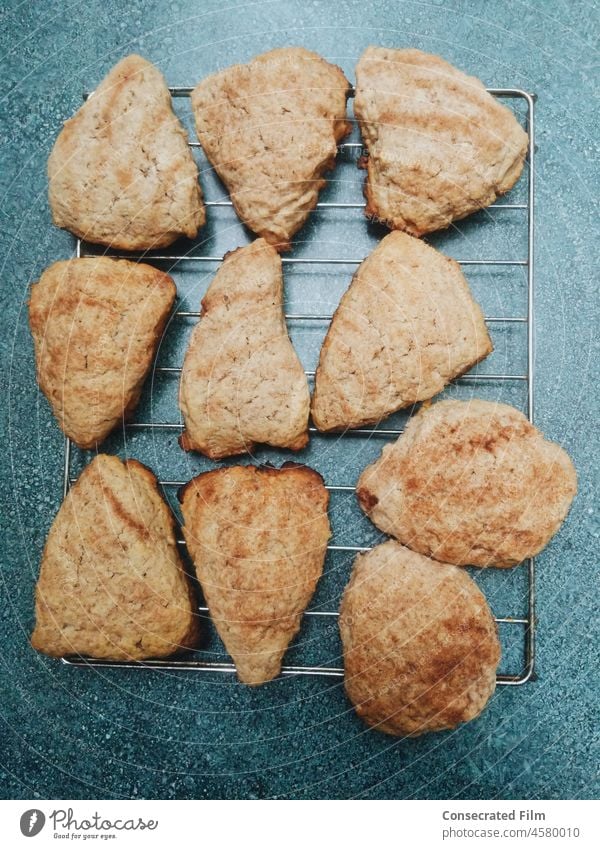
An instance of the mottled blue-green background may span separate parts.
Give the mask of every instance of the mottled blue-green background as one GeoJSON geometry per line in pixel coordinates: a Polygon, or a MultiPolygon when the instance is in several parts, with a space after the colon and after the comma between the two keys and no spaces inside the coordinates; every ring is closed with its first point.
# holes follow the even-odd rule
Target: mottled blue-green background
{"type": "MultiPolygon", "coordinates": [[[[2,600],[0,607],[1,703],[0,795],[7,797],[245,797],[372,797],[421,798],[590,797],[598,792],[598,661],[597,520],[594,498],[597,464],[597,362],[597,235],[596,220],[598,124],[593,84],[597,68],[598,4],[581,0],[538,2],[366,2],[144,2],[140,1],[3,2],[0,11],[1,91],[1,218],[3,401],[2,600]],[[500,688],[481,719],[455,732],[401,742],[366,730],[349,708],[338,679],[284,678],[252,691],[228,676],[117,670],[77,670],[37,655],[29,647],[34,582],[45,535],[61,498],[62,439],[36,386],[25,309],[28,287],[49,262],[72,255],[73,238],[51,227],[46,196],[45,160],[61,125],[117,59],[135,50],[157,63],[171,85],[191,85],[212,71],[275,46],[303,44],[342,66],[352,81],[355,60],[368,43],[416,47],[441,54],[494,87],[519,87],[538,93],[536,423],[571,452],[579,472],[580,491],[565,527],[538,560],[538,679],[521,688],[500,688]]],[[[481,214],[430,241],[458,258],[524,257],[524,212],[498,211],[481,214]]],[[[299,235],[298,255],[362,257],[381,235],[356,214],[320,211],[299,235]]],[[[187,478],[208,463],[180,453],[173,434],[130,433],[110,439],[107,449],[140,457],[164,476],[187,478]]],[[[364,464],[379,453],[381,441],[315,439],[300,457],[320,469],[331,483],[353,483],[364,464]]],[[[319,311],[332,308],[349,281],[350,267],[331,272],[312,267],[286,275],[289,305],[319,311]]],[[[469,280],[488,315],[523,314],[524,270],[470,270],[469,280]]],[[[524,571],[477,575],[497,616],[524,612],[524,571]]],[[[340,664],[336,629],[312,623],[304,627],[288,660],[340,664]]],[[[377,539],[349,497],[338,495],[331,508],[337,542],[377,539]]],[[[203,249],[218,254],[249,239],[229,210],[211,211],[203,249]]],[[[523,335],[493,327],[496,352],[480,369],[518,373],[523,370],[523,335]]],[[[157,376],[145,393],[141,415],[174,416],[176,381],[157,376]]],[[[188,264],[175,274],[183,302],[196,307],[214,267],[188,264]]],[[[315,604],[333,607],[349,573],[350,561],[332,558],[315,604]]],[[[352,163],[343,163],[336,173],[327,197],[359,200],[361,176],[352,163]]],[[[524,405],[523,385],[459,384],[449,392],[484,394],[524,405]]],[[[189,326],[174,320],[159,356],[163,364],[180,362],[189,326]]],[[[323,330],[292,326],[292,334],[307,368],[313,367],[323,330]]],[[[503,632],[505,670],[519,669],[521,644],[503,632]]],[[[214,199],[223,192],[207,172],[202,173],[206,194],[214,199]]],[[[212,637],[205,647],[210,656],[224,658],[219,643],[212,637]]],[[[284,456],[263,450],[256,457],[278,461],[284,456]]],[[[189,103],[176,104],[189,127],[189,103]]],[[[526,198],[523,182],[511,195],[516,201],[526,198]]]]}

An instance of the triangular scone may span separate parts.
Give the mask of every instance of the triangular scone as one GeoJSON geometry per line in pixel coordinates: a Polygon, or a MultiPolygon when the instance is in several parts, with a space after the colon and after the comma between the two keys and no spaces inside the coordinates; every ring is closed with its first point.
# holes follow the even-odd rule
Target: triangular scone
{"type": "Polygon", "coordinates": [[[180,390],[180,404],[186,428],[180,443],[185,450],[196,450],[214,459],[251,451],[257,442],[299,451],[308,441],[309,392],[305,373],[289,339],[283,313],[283,284],[281,259],[274,248],[260,239],[227,255],[202,301],[202,317],[193,332],[183,366],[180,390]]]}
{"type": "Polygon", "coordinates": [[[404,233],[395,232],[387,235],[359,267],[335,314],[321,351],[312,404],[312,415],[315,425],[322,431],[340,430],[375,423],[395,411],[431,397],[490,353],[493,348],[480,307],[474,299],[458,264],[419,240],[404,233]]]}
{"type": "Polygon", "coordinates": [[[178,555],[172,513],[159,492],[156,479],[150,470],[134,460],[123,462],[117,457],[100,454],[87,466],[61,506],[48,535],[36,590],[36,624],[31,640],[34,648],[51,656],[84,655],[105,659],[124,660],[167,656],[179,650],[196,647],[199,632],[194,594],[178,555]]]}
{"type": "Polygon", "coordinates": [[[170,94],[161,73],[149,61],[132,54],[117,64],[75,116],[66,122],[54,146],[48,162],[49,197],[54,223],[88,241],[127,250],[140,250],[167,246],[181,236],[194,237],[205,221],[205,212],[198,180],[198,170],[190,151],[186,133],[172,109],[170,94]]]}
{"type": "Polygon", "coordinates": [[[29,307],[30,326],[33,334],[38,382],[49,402],[62,430],[81,448],[90,448],[98,444],[135,409],[176,295],[176,287],[171,277],[147,264],[98,257],[56,262],[44,271],[38,283],[32,286],[29,307]]]}
{"type": "Polygon", "coordinates": [[[236,210],[245,225],[281,250],[288,249],[291,238],[302,225],[317,202],[319,190],[325,185],[324,173],[334,166],[338,143],[352,130],[346,118],[346,102],[350,86],[341,70],[314,53],[298,46],[274,50],[256,57],[249,64],[232,66],[203,80],[192,92],[192,102],[199,139],[209,160],[227,187],[236,210]]]}
{"type": "Polygon", "coordinates": [[[568,454],[558,445],[549,441],[518,410],[504,404],[474,399],[470,401],[441,401],[418,411],[396,443],[385,446],[379,459],[364,470],[357,484],[357,494],[360,505],[377,527],[412,549],[441,561],[458,565],[509,567],[539,553],[559,529],[568,512],[577,489],[576,473],[568,454]]]}
{"type": "Polygon", "coordinates": [[[184,535],[215,626],[235,664],[240,681],[250,684],[264,683],[279,674],[284,653],[300,627],[301,618],[322,573],[330,529],[327,513],[328,493],[319,474],[306,467],[286,463],[281,469],[247,466],[224,468],[202,474],[192,480],[180,493],[184,523],[184,535]]]}
{"type": "Polygon", "coordinates": [[[400,229],[417,236],[446,227],[451,223],[491,204],[515,184],[521,173],[529,139],[511,111],[486,91],[481,81],[463,73],[439,57],[416,50],[369,47],[360,58],[356,70],[356,94],[354,108],[367,148],[366,215],[377,219],[392,229],[400,229]]]}

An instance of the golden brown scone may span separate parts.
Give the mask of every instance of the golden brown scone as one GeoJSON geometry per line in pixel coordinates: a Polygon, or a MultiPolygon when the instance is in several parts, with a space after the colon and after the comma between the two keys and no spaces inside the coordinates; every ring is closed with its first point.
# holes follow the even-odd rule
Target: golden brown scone
{"type": "Polygon", "coordinates": [[[339,620],[344,652],[345,688],[358,714],[368,725],[386,733],[399,736],[417,736],[423,733],[451,729],[478,716],[494,692],[501,651],[495,623],[484,596],[466,572],[454,566],[436,562],[405,548],[395,541],[389,541],[356,558],[351,578],[343,596],[339,620]]]}
{"type": "Polygon", "coordinates": [[[161,73],[149,61],[131,54],[116,65],[74,117],[67,121],[57,139],[48,161],[49,197],[54,223],[87,241],[127,250],[141,250],[169,245],[181,236],[194,237],[205,222],[205,212],[198,177],[198,170],[190,151],[186,133],[172,109],[170,94],[161,73]]]}
{"type": "Polygon", "coordinates": [[[546,440],[521,412],[508,405],[480,400],[462,401],[442,401],[423,409],[411,419],[403,435],[393,444],[387,445],[377,461],[365,469],[358,482],[357,493],[361,507],[378,527],[412,549],[442,561],[458,565],[510,567],[540,552],[558,530],[567,514],[577,489],[576,472],[568,455],[560,446],[546,440]]]}
{"type": "Polygon", "coordinates": [[[529,139],[511,111],[488,93],[480,81],[463,73],[439,57],[411,49],[399,50],[370,46],[360,58],[356,70],[357,85],[354,109],[367,148],[366,215],[378,219],[392,229],[400,229],[417,236],[446,227],[451,223],[491,204],[515,184],[521,173],[529,139]]]}
{"type": "Polygon", "coordinates": [[[31,640],[33,648],[52,656],[81,655],[114,660],[135,660],[167,656],[179,650],[196,646],[199,632],[194,595],[178,555],[172,513],[159,492],[156,479],[152,472],[135,460],[122,461],[117,457],[99,454],[85,469],[66,497],[53,523],[46,542],[36,593],[36,624],[31,640]]]}
{"type": "Polygon", "coordinates": [[[192,335],[183,365],[180,389],[180,404],[186,428],[180,440],[183,449],[200,451],[212,460],[251,451],[257,442],[299,451],[307,444],[310,397],[305,373],[289,339],[283,313],[283,284],[281,260],[275,249],[260,239],[227,255],[202,301],[202,316],[192,335]]]}
{"type": "Polygon", "coordinates": [[[312,418],[318,430],[332,431],[375,423],[395,411],[431,397],[490,353],[493,348],[480,307],[474,299],[458,264],[417,239],[400,232],[388,234],[359,267],[334,316],[321,351],[312,403],[312,418]]]}
{"type": "Polygon", "coordinates": [[[236,211],[246,226],[282,250],[289,249],[291,238],[302,225],[317,202],[320,189],[325,185],[324,173],[334,167],[338,144],[352,129],[346,118],[346,102],[350,86],[341,70],[314,53],[298,46],[274,50],[256,57],[249,64],[233,66],[210,76],[198,84],[191,97],[199,140],[209,160],[227,187],[236,211]]]}
{"type": "Polygon", "coordinates": [[[321,575],[330,531],[327,513],[328,493],[319,474],[311,469],[291,463],[280,468],[245,466],[222,468],[202,474],[190,481],[180,494],[184,524],[184,535],[215,626],[235,664],[239,679],[246,684],[262,684],[279,674],[284,653],[300,627],[301,618],[321,575]]]}
{"type": "Polygon", "coordinates": [[[62,430],[81,448],[90,448],[101,442],[119,424],[130,416],[137,405],[147,373],[150,368],[166,322],[176,297],[176,287],[171,277],[147,264],[98,257],[56,262],[44,271],[38,283],[32,286],[29,307],[29,316],[35,349],[37,379],[52,408],[62,430]]]}

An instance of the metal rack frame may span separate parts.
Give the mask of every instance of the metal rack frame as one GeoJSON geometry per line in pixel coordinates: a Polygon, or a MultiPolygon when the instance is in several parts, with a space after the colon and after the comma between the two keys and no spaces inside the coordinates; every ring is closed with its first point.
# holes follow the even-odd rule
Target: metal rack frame
{"type": "MultiPolygon", "coordinates": [[[[496,203],[488,210],[521,209],[527,211],[527,258],[522,260],[508,259],[490,260],[467,259],[458,261],[461,266],[521,266],[527,269],[527,310],[525,316],[502,317],[486,316],[486,323],[518,323],[527,325],[527,374],[503,374],[465,375],[457,380],[518,381],[527,382],[527,414],[530,422],[534,422],[534,167],[535,145],[534,112],[535,95],[520,89],[487,89],[495,97],[524,100],[527,106],[526,121],[529,143],[526,161],[528,168],[527,203],[496,203]]],[[[521,618],[505,617],[496,618],[497,623],[509,624],[524,629],[524,662],[521,670],[514,674],[497,675],[498,685],[519,686],[533,678],[535,659],[535,565],[533,557],[520,567],[527,569],[527,615],[521,618]]],[[[121,662],[79,657],[64,657],[62,663],[82,667],[140,668],[235,673],[235,666],[231,663],[211,662],[190,658],[121,662]]],[[[343,677],[343,668],[315,666],[282,666],[281,675],[316,675],[337,678],[343,677]]],[[[283,264],[359,266],[363,259],[282,257],[283,264]]],[[[335,436],[397,438],[403,430],[395,428],[357,428],[335,436]]],[[[147,260],[201,263],[222,261],[222,257],[206,255],[164,255],[143,257],[147,260]]],[[[170,422],[131,422],[124,425],[130,429],[182,430],[182,424],[170,422]]],[[[65,437],[63,492],[65,497],[73,480],[71,476],[72,442],[65,437]]],[[[285,317],[288,322],[298,321],[329,322],[332,316],[286,313],[285,317]]],[[[364,209],[364,203],[317,202],[317,208],[338,209],[364,209]]],[[[368,547],[340,545],[328,545],[328,551],[355,553],[367,551],[368,547]]],[[[170,87],[172,97],[189,97],[192,87],[170,87]]],[[[338,617],[337,611],[304,611],[306,616],[338,617]]],[[[233,203],[229,200],[205,201],[205,207],[231,207],[233,203]]],[[[346,485],[326,485],[329,491],[354,492],[355,487],[346,485]]],[[[362,150],[362,143],[347,142],[338,146],[340,150],[362,150]]],[[[162,480],[158,483],[164,487],[179,487],[188,481],[162,480]]],[[[178,311],[174,315],[184,318],[199,318],[200,312],[178,311]]],[[[179,368],[155,367],[155,373],[181,373],[179,368]]],[[[84,256],[82,241],[77,239],[76,257],[84,256]]],[[[189,141],[190,148],[200,148],[200,142],[189,141]]],[[[309,427],[310,434],[320,433],[315,427],[309,427]]],[[[209,608],[199,607],[199,612],[207,614],[209,608]]],[[[185,546],[184,539],[178,539],[178,545],[185,546]]],[[[315,372],[305,372],[310,379],[315,372]]]]}

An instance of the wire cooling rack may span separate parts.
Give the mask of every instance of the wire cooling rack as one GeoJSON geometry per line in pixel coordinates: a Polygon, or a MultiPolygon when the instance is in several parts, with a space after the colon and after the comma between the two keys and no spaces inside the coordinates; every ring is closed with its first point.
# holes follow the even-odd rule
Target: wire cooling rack
{"type": "MultiPolygon", "coordinates": [[[[461,266],[521,266],[526,273],[526,314],[506,317],[486,316],[488,325],[510,324],[525,326],[527,336],[526,369],[524,373],[464,374],[458,381],[522,382],[527,392],[527,414],[530,422],[534,421],[534,160],[535,151],[534,110],[535,95],[520,89],[487,89],[493,96],[525,102],[525,122],[529,140],[525,169],[527,176],[527,203],[495,203],[489,210],[523,210],[527,231],[526,258],[478,259],[474,258],[457,260],[461,266]]],[[[518,672],[497,675],[497,683],[501,685],[522,685],[534,676],[535,648],[535,559],[530,559],[518,568],[527,570],[527,610],[524,616],[508,616],[495,618],[498,624],[521,629],[523,636],[522,664],[518,672]]],[[[83,657],[64,657],[63,664],[84,667],[110,667],[200,671],[234,673],[236,668],[232,663],[207,661],[193,657],[135,662],[116,662],[83,657]]],[[[309,258],[283,256],[283,265],[338,266],[358,266],[364,258],[326,257],[309,258]]],[[[144,261],[169,261],[174,268],[178,263],[220,263],[223,257],[204,254],[187,254],[144,255],[144,261]]],[[[372,437],[383,440],[397,438],[403,430],[395,427],[352,429],[343,434],[334,434],[338,438],[372,437]]],[[[343,678],[343,668],[320,666],[282,666],[282,675],[314,675],[343,678]]],[[[181,422],[132,421],[126,424],[126,428],[136,430],[163,430],[182,432],[181,422]]],[[[65,440],[63,492],[65,496],[76,478],[72,477],[72,456],[74,447],[67,436],[65,440]]],[[[330,322],[332,315],[286,312],[287,322],[330,322]]],[[[364,202],[318,202],[317,208],[335,210],[364,208],[364,202]]],[[[368,551],[370,547],[332,544],[327,547],[330,552],[345,552],[350,555],[368,551]]],[[[339,145],[339,153],[364,154],[362,142],[346,142],[339,145]]],[[[338,611],[306,610],[305,616],[332,619],[338,616],[338,611]]],[[[190,97],[192,87],[170,87],[171,96],[178,98],[190,97]]],[[[165,489],[181,487],[188,481],[163,479],[158,482],[165,489]]],[[[231,200],[211,200],[205,198],[205,207],[232,207],[231,200]]],[[[326,484],[328,491],[354,493],[355,486],[326,484]]],[[[81,240],[76,241],[76,257],[92,255],[81,240]]],[[[195,311],[177,310],[176,317],[198,319],[201,313],[195,311]]],[[[180,374],[181,368],[155,366],[155,373],[180,374]]],[[[310,427],[309,433],[327,438],[314,427],[310,427]]],[[[200,142],[189,141],[190,148],[200,148],[200,142]]],[[[198,611],[206,615],[209,609],[201,606],[198,611]]],[[[314,371],[305,371],[308,378],[314,377],[314,371]]],[[[178,539],[179,546],[185,548],[184,539],[178,539]]]]}

